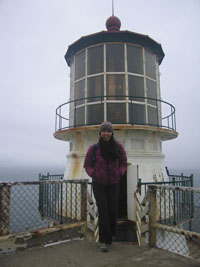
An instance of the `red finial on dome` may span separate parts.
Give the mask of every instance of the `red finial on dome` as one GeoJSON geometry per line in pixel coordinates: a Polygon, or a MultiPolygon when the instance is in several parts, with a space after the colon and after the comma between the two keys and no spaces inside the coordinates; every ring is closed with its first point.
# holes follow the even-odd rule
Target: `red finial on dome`
{"type": "Polygon", "coordinates": [[[112,32],[116,32],[120,31],[121,23],[120,19],[117,17],[113,15],[107,19],[106,23],[106,27],[108,31],[112,32]]]}

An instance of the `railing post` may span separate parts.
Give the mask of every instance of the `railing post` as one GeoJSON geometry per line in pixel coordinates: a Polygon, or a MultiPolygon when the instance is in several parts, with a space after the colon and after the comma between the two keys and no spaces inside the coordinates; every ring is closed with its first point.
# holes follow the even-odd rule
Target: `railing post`
{"type": "Polygon", "coordinates": [[[168,176],[170,176],[169,171],[167,167],[167,165],[165,168],[168,176]]]}
{"type": "Polygon", "coordinates": [[[62,124],[61,111],[61,106],[59,109],[59,130],[63,129],[62,128],[62,124]]]}
{"type": "Polygon", "coordinates": [[[85,182],[81,182],[81,220],[85,221],[84,234],[84,235],[87,240],[87,183],[85,182]]]}
{"type": "Polygon", "coordinates": [[[61,193],[60,200],[61,198],[60,205],[60,224],[63,224],[63,184],[61,183],[60,185],[59,183],[59,187],[61,187],[61,190],[60,195],[61,193]]]}
{"type": "MultiPolygon", "coordinates": [[[[190,213],[190,218],[193,219],[194,217],[194,192],[190,192],[191,196],[189,197],[191,198],[190,201],[190,208],[191,206],[190,213]]],[[[194,186],[193,181],[193,174],[191,174],[190,179],[190,186],[192,187],[194,186]]],[[[192,231],[192,222],[190,219],[189,224],[189,230],[192,231]]]]}
{"type": "Polygon", "coordinates": [[[81,218],[82,220],[86,220],[87,214],[87,183],[85,182],[81,182],[81,218]]]}
{"type": "Polygon", "coordinates": [[[11,186],[7,185],[2,185],[4,186],[0,186],[0,222],[0,235],[5,235],[9,234],[9,229],[10,211],[10,206],[11,190],[11,186]]]}
{"type": "MultiPolygon", "coordinates": [[[[175,129],[174,128],[173,115],[171,117],[171,121],[172,125],[171,129],[175,129]]],[[[172,105],[171,107],[171,114],[173,114],[172,105]]]]}
{"type": "MultiPolygon", "coordinates": [[[[177,206],[176,199],[176,192],[177,191],[173,190],[173,214],[174,212],[173,217],[173,224],[176,225],[176,220],[177,222],[176,217],[176,204],[177,206]]],[[[176,184],[175,181],[175,177],[172,177],[173,186],[177,185],[176,184]]]]}
{"type": "MultiPolygon", "coordinates": [[[[194,192],[191,192],[191,218],[194,218],[194,192]]],[[[190,177],[191,179],[191,187],[195,186],[194,185],[193,182],[193,173],[190,177]]]]}
{"type": "Polygon", "coordinates": [[[57,131],[57,109],[56,109],[55,122],[55,131],[57,131]]]}
{"type": "MultiPolygon", "coordinates": [[[[42,218],[44,217],[44,198],[43,200],[44,196],[44,184],[41,184],[40,182],[39,187],[39,211],[42,218]]],[[[42,176],[39,172],[39,182],[43,181],[42,180],[42,176]]]]}
{"type": "Polygon", "coordinates": [[[156,247],[156,231],[155,227],[156,221],[156,188],[152,186],[149,186],[149,245],[152,247],[156,247]]]}
{"type": "Polygon", "coordinates": [[[139,178],[138,181],[138,185],[137,186],[139,194],[141,195],[141,181],[142,183],[141,178],[139,178]]]}
{"type": "Polygon", "coordinates": [[[76,128],[76,101],[75,99],[74,108],[74,128],[76,128]]]}
{"type": "Polygon", "coordinates": [[[174,112],[174,129],[176,132],[176,120],[175,109],[174,112]]]}

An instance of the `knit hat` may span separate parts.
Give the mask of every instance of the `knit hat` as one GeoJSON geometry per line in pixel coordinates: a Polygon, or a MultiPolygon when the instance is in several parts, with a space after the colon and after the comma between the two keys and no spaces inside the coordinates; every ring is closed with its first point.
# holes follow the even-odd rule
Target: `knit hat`
{"type": "Polygon", "coordinates": [[[100,134],[103,130],[107,130],[113,133],[114,131],[113,127],[111,122],[107,121],[103,122],[102,122],[100,126],[100,134]]]}

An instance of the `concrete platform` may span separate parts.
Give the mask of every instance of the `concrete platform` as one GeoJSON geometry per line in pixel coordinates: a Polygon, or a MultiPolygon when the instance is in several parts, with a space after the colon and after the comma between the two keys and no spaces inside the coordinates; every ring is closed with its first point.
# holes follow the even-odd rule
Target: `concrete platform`
{"type": "Polygon", "coordinates": [[[130,243],[115,243],[110,247],[109,252],[99,252],[97,243],[79,240],[80,241],[72,241],[53,246],[33,248],[16,254],[0,255],[0,267],[5,267],[75,267],[130,267],[134,266],[139,267],[167,267],[171,266],[176,267],[200,267],[200,262],[159,249],[155,248],[136,246],[130,243]]]}

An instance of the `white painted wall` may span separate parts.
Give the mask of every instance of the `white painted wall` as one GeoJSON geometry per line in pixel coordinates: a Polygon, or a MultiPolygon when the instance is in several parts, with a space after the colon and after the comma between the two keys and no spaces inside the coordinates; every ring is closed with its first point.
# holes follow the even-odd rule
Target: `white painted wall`
{"type": "MultiPolygon", "coordinates": [[[[164,160],[164,156],[162,152],[162,141],[160,136],[158,133],[149,131],[141,130],[126,130],[125,129],[121,130],[115,131],[115,137],[124,147],[127,153],[128,159],[129,164],[127,170],[127,197],[128,219],[135,221],[135,208],[134,197],[133,195],[136,190],[137,182],[137,177],[141,179],[143,183],[144,182],[155,182],[167,180],[167,174],[165,169],[164,160]],[[137,171],[137,164],[138,166],[138,174],[137,171]]],[[[83,167],[85,156],[90,145],[97,143],[99,138],[99,134],[97,130],[91,131],[75,132],[71,134],[70,139],[72,143],[72,150],[67,156],[67,164],[64,176],[64,179],[87,179],[92,180],[88,176],[83,167]]],[[[142,190],[142,197],[144,193],[142,190]]]]}
{"type": "Polygon", "coordinates": [[[128,165],[127,170],[127,208],[128,220],[135,221],[136,219],[136,204],[134,200],[134,192],[136,191],[137,187],[137,166],[135,165],[128,165]]]}

